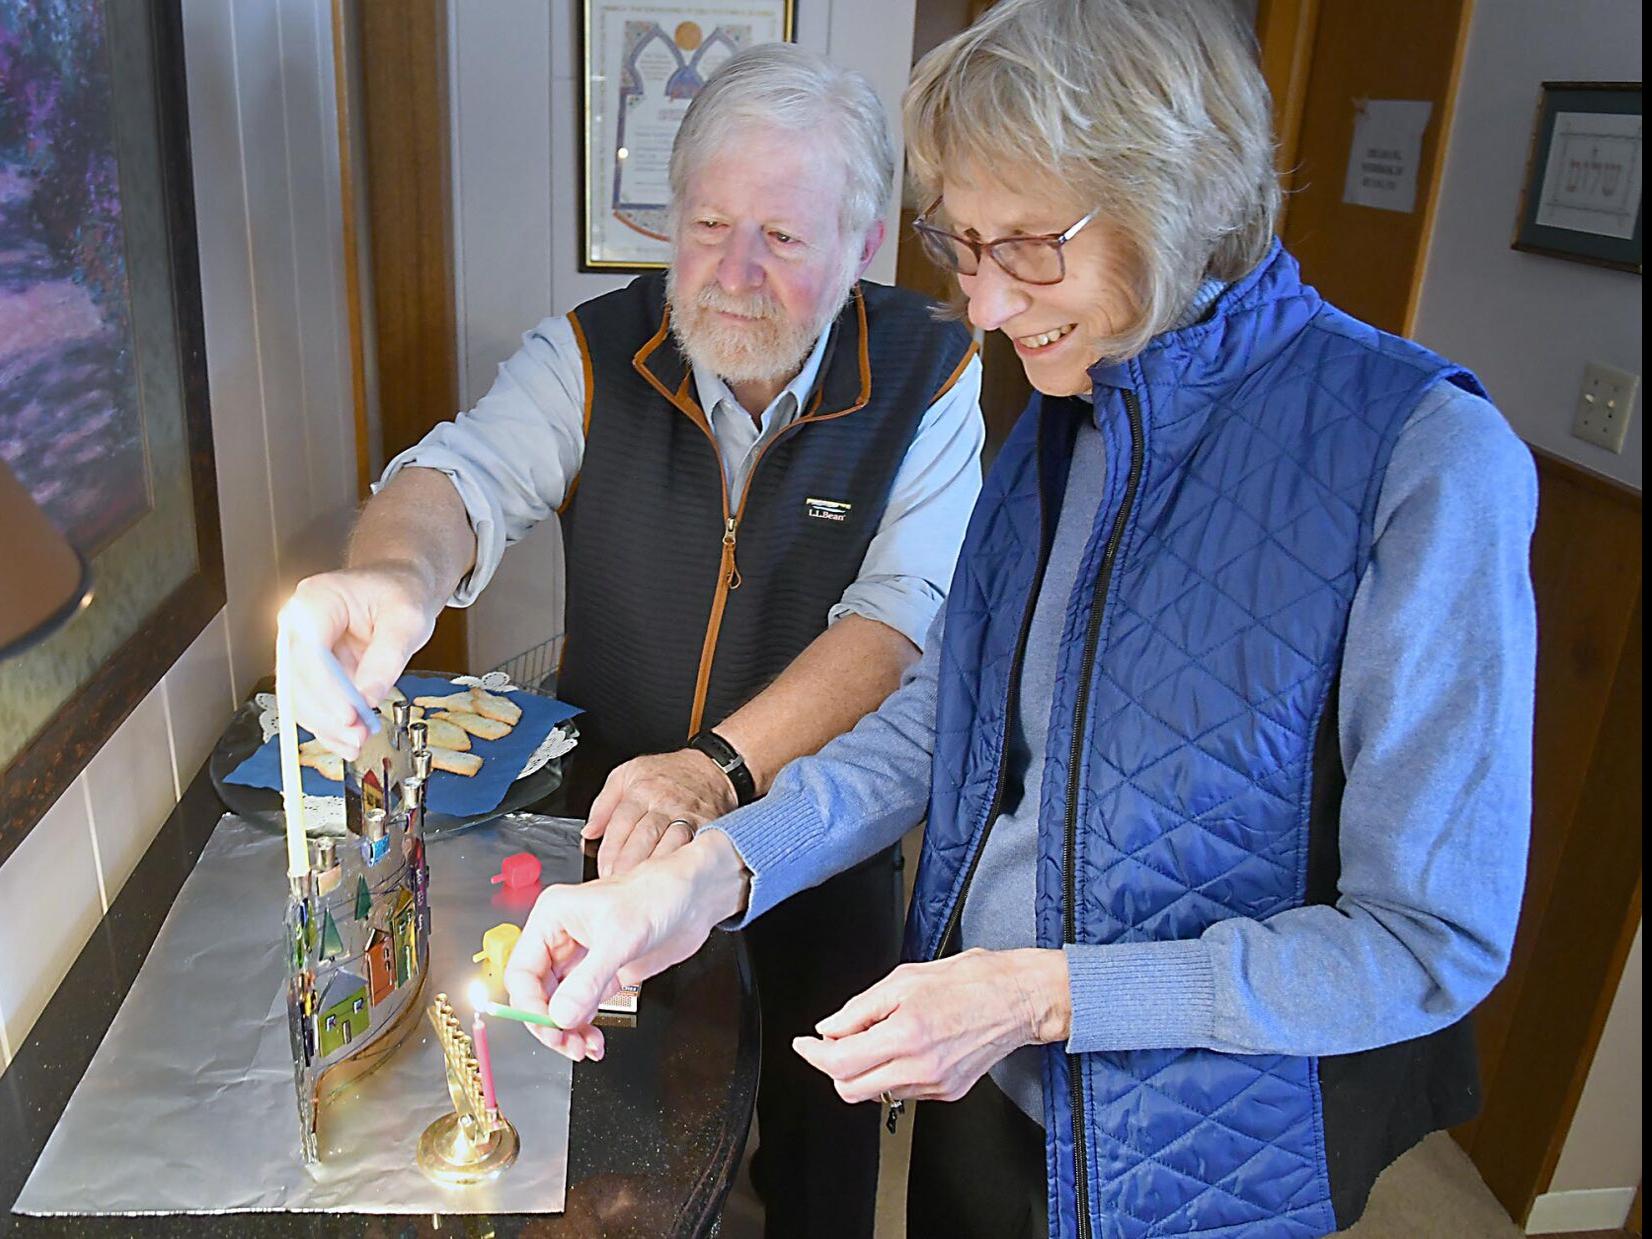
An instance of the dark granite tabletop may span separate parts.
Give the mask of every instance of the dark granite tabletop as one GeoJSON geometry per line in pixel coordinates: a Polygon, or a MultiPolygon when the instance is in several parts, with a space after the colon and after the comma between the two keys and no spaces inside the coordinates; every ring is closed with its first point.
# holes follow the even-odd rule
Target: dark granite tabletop
{"type": "MultiPolygon", "coordinates": [[[[602,1064],[576,1064],[572,1080],[567,1207],[561,1215],[414,1217],[336,1213],[262,1213],[209,1216],[27,1218],[10,1209],[137,973],[179,890],[223,811],[203,766],[0,1080],[0,1234],[67,1236],[227,1235],[246,1236],[667,1236],[711,1234],[740,1159],[754,1104],[759,1058],[757,1004],[744,946],[738,935],[717,933],[697,955],[647,983],[637,1027],[608,1029],[608,1051],[602,1064]]],[[[606,768],[598,755],[575,750],[564,785],[534,809],[552,815],[583,816],[606,768]]]]}

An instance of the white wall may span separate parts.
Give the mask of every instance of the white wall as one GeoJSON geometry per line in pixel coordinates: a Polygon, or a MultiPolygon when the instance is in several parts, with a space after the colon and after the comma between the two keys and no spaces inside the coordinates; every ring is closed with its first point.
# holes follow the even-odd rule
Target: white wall
{"type": "Polygon", "coordinates": [[[229,601],[0,869],[0,940],[30,946],[0,954],[0,1066],[6,1065],[209,752],[237,703],[270,664],[278,580],[291,581],[333,558],[354,505],[354,438],[346,346],[330,5],[327,0],[282,0],[258,5],[192,0],[183,8],[208,369],[229,601]]]}
{"type": "MultiPolygon", "coordinates": [[[[1550,1197],[1631,1189],[1640,1182],[1642,1173],[1643,1011],[1643,960],[1641,934],[1638,930],[1572,1124],[1546,1194],[1550,1197]]],[[[1615,1220],[1582,1223],[1567,1229],[1614,1228],[1622,1224],[1621,1215],[1615,1220]]],[[[1630,1200],[1620,1197],[1625,1212],[1630,1200]]],[[[1549,1201],[1550,1212],[1561,1202],[1549,1201]]]]}
{"type": "MultiPolygon", "coordinates": [[[[488,389],[499,363],[518,346],[520,335],[547,314],[565,311],[631,278],[579,272],[580,92],[581,57],[574,4],[545,5],[539,0],[492,0],[487,4],[449,3],[456,262],[461,400],[467,407],[488,389]]],[[[560,535],[551,521],[510,551],[492,585],[470,612],[469,637],[472,669],[486,669],[558,633],[561,626],[560,535]]],[[[898,128],[900,95],[909,75],[915,0],[805,0],[797,6],[797,41],[869,76],[898,128]]],[[[891,203],[886,244],[869,272],[870,278],[893,283],[899,201],[891,203]]]]}
{"type": "Polygon", "coordinates": [[[1547,0],[1493,0],[1474,9],[1416,324],[1416,338],[1477,372],[1516,429],[1528,442],[1639,489],[1641,485],[1643,401],[1638,401],[1622,456],[1570,437],[1570,424],[1586,362],[1598,361],[1641,374],[1641,276],[1510,249],[1542,80],[1641,80],[1642,5],[1639,0],[1583,0],[1563,5],[1547,0]]]}

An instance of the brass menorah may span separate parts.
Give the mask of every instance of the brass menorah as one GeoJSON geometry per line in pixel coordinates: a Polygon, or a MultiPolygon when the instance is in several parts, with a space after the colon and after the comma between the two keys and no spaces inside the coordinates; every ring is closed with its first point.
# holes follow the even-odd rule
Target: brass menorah
{"type": "Polygon", "coordinates": [[[446,994],[441,992],[427,1010],[443,1052],[448,1090],[454,1109],[429,1125],[421,1135],[416,1155],[417,1166],[431,1181],[450,1186],[470,1185],[495,1178],[515,1162],[520,1147],[517,1131],[495,1106],[486,1106],[479,1066],[471,1037],[465,1032],[446,994]]]}

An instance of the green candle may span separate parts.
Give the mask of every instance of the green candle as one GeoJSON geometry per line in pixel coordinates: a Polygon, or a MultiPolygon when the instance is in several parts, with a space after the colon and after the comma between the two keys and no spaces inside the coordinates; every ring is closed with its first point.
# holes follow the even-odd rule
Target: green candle
{"type": "Polygon", "coordinates": [[[561,1030],[561,1026],[547,1016],[489,1001],[483,1008],[486,1014],[531,1024],[549,1027],[561,1030]]]}

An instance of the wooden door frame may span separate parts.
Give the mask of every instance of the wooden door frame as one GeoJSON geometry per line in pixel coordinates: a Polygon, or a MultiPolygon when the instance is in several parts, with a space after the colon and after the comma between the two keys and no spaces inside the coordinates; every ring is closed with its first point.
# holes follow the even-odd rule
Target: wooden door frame
{"type": "Polygon", "coordinates": [[[1283,233],[1296,168],[1296,158],[1307,91],[1313,43],[1318,20],[1320,0],[1259,0],[1256,29],[1261,67],[1272,98],[1277,167],[1283,192],[1276,228],[1283,233]]]}
{"type": "MultiPolygon", "coordinates": [[[[373,322],[372,357],[377,386],[382,459],[389,460],[458,412],[459,386],[449,134],[447,7],[441,0],[403,0],[398,4],[356,3],[350,15],[360,79],[361,193],[364,197],[373,322]]],[[[448,672],[470,671],[465,612],[445,607],[428,644],[413,657],[413,667],[448,672]]],[[[366,478],[371,452],[363,390],[358,418],[358,477],[366,478]]],[[[346,252],[355,244],[355,209],[346,199],[346,252]]],[[[341,90],[341,160],[346,148],[345,91],[341,90]]],[[[352,329],[361,331],[362,304],[358,287],[352,329]]],[[[354,187],[353,171],[347,169],[345,185],[354,187]]],[[[335,21],[342,27],[345,17],[335,9],[335,21]]]]}

